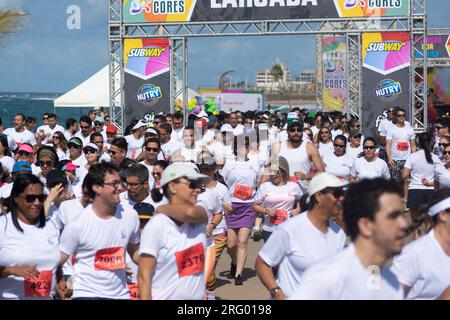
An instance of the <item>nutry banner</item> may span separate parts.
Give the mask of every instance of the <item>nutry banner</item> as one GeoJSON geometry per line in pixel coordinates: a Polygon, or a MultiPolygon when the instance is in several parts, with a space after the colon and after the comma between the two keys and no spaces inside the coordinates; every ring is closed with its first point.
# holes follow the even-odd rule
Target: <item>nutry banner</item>
{"type": "Polygon", "coordinates": [[[347,68],[346,64],[347,50],[346,37],[342,37],[323,36],[322,41],[323,67],[323,107],[325,112],[337,111],[346,112],[347,102],[347,89],[348,85],[347,78],[347,68]]]}
{"type": "Polygon", "coordinates": [[[363,99],[362,108],[364,135],[375,137],[379,123],[385,109],[392,106],[402,106],[409,115],[410,102],[410,97],[409,92],[410,86],[409,77],[410,55],[410,37],[409,33],[366,33],[362,35],[363,81],[362,93],[363,99]]]}
{"type": "Polygon", "coordinates": [[[123,18],[125,23],[143,23],[176,22],[182,23],[189,22],[211,22],[232,21],[300,19],[352,18],[369,17],[406,17],[409,12],[409,0],[123,0],[123,18]]]}
{"type": "Polygon", "coordinates": [[[125,39],[124,44],[125,95],[125,122],[127,126],[131,121],[141,119],[144,115],[149,113],[170,112],[170,49],[168,39],[125,39]]]}

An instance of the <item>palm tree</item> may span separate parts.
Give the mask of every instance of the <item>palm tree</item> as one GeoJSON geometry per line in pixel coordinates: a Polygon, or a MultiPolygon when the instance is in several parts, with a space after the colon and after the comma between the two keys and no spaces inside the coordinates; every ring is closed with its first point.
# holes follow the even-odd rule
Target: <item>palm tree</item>
{"type": "Polygon", "coordinates": [[[285,83],[283,79],[284,79],[284,71],[282,65],[278,62],[276,62],[272,67],[270,71],[270,72],[274,79],[274,82],[280,82],[282,86],[282,91],[279,93],[286,93],[286,96],[290,107],[292,108],[292,107],[289,96],[289,92],[287,92],[285,83]]]}
{"type": "Polygon", "coordinates": [[[221,90],[226,89],[228,84],[228,88],[230,85],[230,80],[228,76],[232,73],[236,72],[233,70],[229,70],[225,72],[220,76],[218,83],[218,89],[221,90]]]}
{"type": "Polygon", "coordinates": [[[24,18],[27,14],[26,13],[14,10],[0,10],[0,39],[1,39],[13,33],[18,30],[18,28],[22,26],[24,22],[24,18]]]}

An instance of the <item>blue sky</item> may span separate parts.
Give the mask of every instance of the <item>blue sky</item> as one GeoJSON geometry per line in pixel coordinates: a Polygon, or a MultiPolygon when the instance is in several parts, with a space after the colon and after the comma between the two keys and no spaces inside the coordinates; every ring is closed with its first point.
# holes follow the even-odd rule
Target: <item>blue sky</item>
{"type": "MultiPolygon", "coordinates": [[[[0,91],[41,92],[66,92],[102,68],[108,61],[108,0],[0,0],[0,8],[8,8],[15,7],[29,13],[26,25],[16,34],[0,44],[0,91]],[[65,12],[70,5],[78,5],[81,10],[81,30],[69,30],[66,26],[66,21],[70,15],[65,12]]],[[[268,36],[266,37],[234,37],[189,39],[189,86],[194,87],[201,85],[215,85],[221,73],[227,70],[236,70],[235,80],[254,82],[256,72],[271,66],[277,57],[287,65],[291,73],[295,75],[306,69],[315,69],[314,36],[268,36]]],[[[429,28],[450,27],[447,21],[450,10],[450,2],[439,0],[427,0],[429,28]]]]}

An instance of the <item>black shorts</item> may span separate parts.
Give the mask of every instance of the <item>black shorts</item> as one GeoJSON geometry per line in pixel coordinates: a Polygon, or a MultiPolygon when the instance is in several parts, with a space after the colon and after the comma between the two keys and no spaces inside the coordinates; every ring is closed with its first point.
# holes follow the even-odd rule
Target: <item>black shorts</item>
{"type": "Polygon", "coordinates": [[[415,210],[419,210],[421,206],[428,203],[430,197],[434,194],[434,190],[413,189],[409,189],[411,190],[408,190],[408,196],[407,207],[410,209],[415,210]]]}

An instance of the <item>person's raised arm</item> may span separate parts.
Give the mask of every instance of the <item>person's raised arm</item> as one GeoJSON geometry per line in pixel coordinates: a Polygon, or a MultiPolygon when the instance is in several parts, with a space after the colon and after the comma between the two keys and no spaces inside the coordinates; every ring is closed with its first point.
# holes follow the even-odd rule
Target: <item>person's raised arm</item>
{"type": "Polygon", "coordinates": [[[205,209],[201,206],[181,205],[165,204],[167,205],[162,205],[157,208],[155,212],[158,213],[163,213],[172,218],[179,221],[184,223],[201,224],[207,224],[208,218],[205,209]]]}

